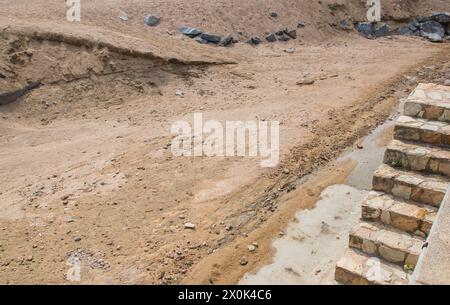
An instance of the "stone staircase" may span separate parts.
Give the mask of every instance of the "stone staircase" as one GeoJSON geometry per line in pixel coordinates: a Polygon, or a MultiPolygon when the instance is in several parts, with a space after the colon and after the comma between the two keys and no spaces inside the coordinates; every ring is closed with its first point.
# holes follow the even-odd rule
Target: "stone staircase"
{"type": "Polygon", "coordinates": [[[394,131],[394,140],[387,148],[383,163],[376,171],[373,178],[373,189],[362,205],[362,217],[360,223],[350,231],[349,247],[336,265],[335,278],[338,283],[347,284],[408,284],[410,275],[417,263],[423,246],[432,226],[450,183],[450,87],[439,86],[431,84],[420,84],[405,102],[404,115],[398,118],[394,131]]]}

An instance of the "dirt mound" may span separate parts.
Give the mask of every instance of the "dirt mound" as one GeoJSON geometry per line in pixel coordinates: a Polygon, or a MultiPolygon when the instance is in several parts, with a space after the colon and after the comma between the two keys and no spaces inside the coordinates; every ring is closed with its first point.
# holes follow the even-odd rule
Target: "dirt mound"
{"type": "MultiPolygon", "coordinates": [[[[222,35],[233,34],[243,40],[255,35],[262,36],[266,32],[279,30],[281,28],[296,28],[300,22],[306,25],[299,33],[300,38],[309,41],[318,41],[326,39],[336,33],[335,26],[343,19],[348,19],[355,22],[366,21],[366,1],[356,0],[324,0],[320,1],[300,0],[249,0],[245,1],[235,0],[159,0],[153,1],[137,0],[133,1],[127,0],[117,1],[98,0],[94,1],[82,1],[81,14],[81,24],[90,25],[148,39],[148,41],[158,43],[152,34],[156,33],[165,36],[179,36],[178,29],[186,25],[197,27],[209,32],[222,35]],[[143,23],[144,15],[151,13],[161,17],[161,23],[155,27],[148,27],[143,23]],[[129,17],[128,21],[121,20],[118,16],[124,13],[129,17]],[[270,13],[276,13],[276,17],[272,17],[270,13]]],[[[2,13],[3,17],[16,16],[28,21],[48,22],[52,27],[69,24],[65,19],[66,7],[64,1],[52,0],[35,0],[31,8],[26,0],[2,1],[2,13]]],[[[406,21],[414,17],[440,11],[450,11],[450,3],[446,0],[431,0],[427,1],[409,0],[382,0],[382,20],[406,21]]]]}

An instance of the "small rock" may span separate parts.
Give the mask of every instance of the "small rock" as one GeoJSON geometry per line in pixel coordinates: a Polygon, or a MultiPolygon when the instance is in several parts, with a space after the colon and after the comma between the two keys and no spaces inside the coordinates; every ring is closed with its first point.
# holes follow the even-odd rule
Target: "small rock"
{"type": "Polygon", "coordinates": [[[296,39],[297,38],[297,34],[296,30],[290,30],[290,31],[286,29],[284,30],[284,34],[285,34],[292,39],[296,39]]]}
{"type": "Polygon", "coordinates": [[[286,49],[283,51],[289,54],[291,54],[295,52],[295,49],[293,48],[290,48],[286,49]]]}
{"type": "Polygon", "coordinates": [[[450,23],[450,14],[448,13],[435,13],[429,18],[431,19],[442,24],[445,24],[450,23]]]}
{"type": "Polygon", "coordinates": [[[261,39],[257,37],[251,37],[246,43],[250,44],[251,45],[259,45],[261,43],[261,39]]]}
{"type": "Polygon", "coordinates": [[[436,33],[431,33],[421,32],[422,37],[427,38],[429,41],[437,43],[442,42],[443,42],[443,37],[436,33]]]}
{"type": "Polygon", "coordinates": [[[386,23],[383,24],[374,28],[373,36],[374,35],[376,37],[380,37],[388,35],[390,32],[390,28],[388,24],[386,23]]]}
{"type": "Polygon", "coordinates": [[[221,36],[208,34],[204,33],[199,36],[204,40],[206,40],[206,41],[211,43],[218,44],[221,40],[221,36]]]}
{"type": "Polygon", "coordinates": [[[277,40],[276,36],[272,33],[268,33],[265,38],[268,42],[276,42],[277,40]]]}
{"type": "Polygon", "coordinates": [[[274,18],[278,17],[278,14],[275,12],[271,12],[270,15],[270,17],[274,18]]]}
{"type": "Polygon", "coordinates": [[[444,83],[445,86],[450,86],[450,79],[447,79],[444,83]]]}
{"type": "Polygon", "coordinates": [[[304,28],[305,26],[305,24],[301,22],[300,21],[297,25],[297,28],[304,28]]]}
{"type": "Polygon", "coordinates": [[[247,247],[249,252],[254,252],[256,249],[257,248],[253,245],[248,245],[247,247]]]}
{"type": "Polygon", "coordinates": [[[184,96],[184,92],[180,90],[176,90],[175,93],[176,96],[183,97],[184,96]]]}
{"type": "Polygon", "coordinates": [[[155,26],[159,24],[161,19],[159,17],[152,15],[148,15],[144,17],[144,23],[149,26],[155,26]]]}
{"type": "Polygon", "coordinates": [[[361,23],[357,23],[356,28],[360,34],[361,33],[363,36],[367,37],[371,37],[373,34],[374,29],[373,24],[374,23],[368,22],[359,22],[361,23]]]}
{"type": "Polygon", "coordinates": [[[236,42],[236,39],[231,35],[227,35],[221,42],[220,44],[223,46],[227,46],[231,45],[231,44],[236,42]]]}
{"type": "Polygon", "coordinates": [[[226,225],[225,227],[226,231],[231,231],[233,228],[233,226],[231,225],[226,225]]]}
{"type": "Polygon", "coordinates": [[[442,42],[444,37],[445,37],[445,30],[444,28],[439,22],[431,20],[432,21],[427,21],[420,24],[420,30],[421,36],[422,36],[428,39],[433,42],[442,42]]]}
{"type": "Polygon", "coordinates": [[[76,236],[75,238],[74,236],[74,241],[77,242],[81,241],[81,237],[76,236]]]}
{"type": "Polygon", "coordinates": [[[195,230],[196,226],[195,224],[191,223],[185,223],[184,226],[185,229],[195,230]]]}
{"type": "Polygon", "coordinates": [[[283,34],[284,35],[278,35],[277,37],[278,41],[280,41],[285,42],[290,40],[291,39],[287,36],[283,34]]]}
{"type": "Polygon", "coordinates": [[[248,263],[248,261],[246,257],[242,257],[240,261],[240,265],[243,266],[247,265],[248,263]]]}
{"type": "Polygon", "coordinates": [[[191,38],[194,38],[198,36],[203,33],[201,30],[194,28],[184,26],[186,27],[181,27],[179,30],[181,33],[191,38]]]}
{"type": "Polygon", "coordinates": [[[295,84],[301,86],[307,85],[311,85],[315,83],[315,80],[313,79],[304,79],[299,81],[295,84]]]}
{"type": "Polygon", "coordinates": [[[352,27],[351,23],[347,20],[341,20],[339,23],[339,27],[344,30],[352,30],[353,27],[352,27]]]}
{"type": "Polygon", "coordinates": [[[33,261],[33,257],[34,256],[30,255],[27,257],[27,261],[33,261]]]}
{"type": "Polygon", "coordinates": [[[254,242],[251,244],[257,248],[259,247],[259,244],[256,242],[254,242]]]}
{"type": "Polygon", "coordinates": [[[118,17],[120,17],[118,18],[124,21],[128,21],[129,19],[126,13],[123,12],[122,11],[118,17]]]}
{"type": "Polygon", "coordinates": [[[398,31],[400,35],[409,35],[407,36],[415,35],[419,35],[419,27],[418,29],[419,24],[417,23],[411,23],[409,24],[404,26],[399,29],[398,31]]]}
{"type": "Polygon", "coordinates": [[[199,36],[198,35],[195,39],[195,41],[196,41],[201,44],[207,44],[208,42],[208,41],[199,36]]]}

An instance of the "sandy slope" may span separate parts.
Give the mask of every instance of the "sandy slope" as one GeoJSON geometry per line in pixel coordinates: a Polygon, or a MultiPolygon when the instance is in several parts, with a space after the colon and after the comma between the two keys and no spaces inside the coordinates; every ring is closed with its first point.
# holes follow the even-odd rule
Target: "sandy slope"
{"type": "MultiPolygon", "coordinates": [[[[417,75],[417,81],[426,78],[439,82],[448,72],[448,47],[413,38],[398,37],[367,40],[357,35],[309,25],[302,40],[253,48],[241,43],[230,49],[199,45],[165,33],[183,23],[193,23],[200,17],[217,18],[217,6],[231,5],[210,30],[229,32],[229,25],[255,27],[250,32],[263,31],[269,24],[252,22],[249,15],[262,16],[275,9],[292,23],[299,19],[309,21],[318,4],[314,1],[264,1],[262,7],[250,1],[241,6],[219,1],[174,1],[173,7],[161,2],[121,1],[120,7],[134,17],[126,26],[115,18],[118,1],[85,1],[86,17],[81,26],[73,27],[57,17],[64,10],[53,1],[35,1],[30,8],[22,1],[2,1],[2,25],[12,24],[1,35],[0,88],[11,88],[39,78],[44,85],[14,104],[0,108],[0,226],[0,283],[66,283],[67,258],[77,256],[82,260],[82,283],[111,283],[236,282],[242,274],[270,258],[270,241],[298,208],[309,207],[326,182],[311,191],[286,193],[290,185],[301,186],[299,179],[312,169],[330,160],[392,111],[398,99],[414,86],[403,75],[417,75]],[[176,158],[170,152],[170,125],[181,117],[192,121],[192,114],[199,111],[207,118],[219,120],[277,120],[281,122],[281,146],[284,157],[279,170],[262,170],[258,158],[176,158]],[[159,8],[167,23],[150,30],[136,21],[140,12],[159,8]],[[238,263],[250,241],[258,241],[261,247],[244,268],[238,263]],[[34,22],[37,34],[61,32],[64,39],[37,40],[27,27],[34,22]],[[72,43],[73,38],[106,41],[110,47],[72,43]],[[119,49],[141,50],[146,56],[111,51],[111,44],[119,49]],[[311,77],[317,81],[310,86],[297,86],[297,81],[311,77]],[[308,31],[327,38],[321,41],[306,38],[308,31]],[[196,231],[184,230],[184,222],[196,223],[196,231]],[[298,7],[302,15],[286,9],[287,2],[298,7]],[[177,58],[186,64],[169,62],[168,58],[177,58]],[[185,97],[175,96],[175,90],[183,90],[185,97]],[[209,65],[231,61],[237,64],[209,65]],[[248,17],[232,19],[229,14],[248,17]],[[283,51],[294,47],[293,55],[283,51]],[[174,7],[184,10],[181,15],[174,7]]],[[[436,1],[437,8],[445,1],[436,1]]]]}

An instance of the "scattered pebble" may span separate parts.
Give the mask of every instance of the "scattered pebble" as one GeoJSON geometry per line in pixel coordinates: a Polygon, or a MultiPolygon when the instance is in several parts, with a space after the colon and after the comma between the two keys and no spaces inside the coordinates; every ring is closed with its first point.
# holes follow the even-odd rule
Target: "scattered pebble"
{"type": "Polygon", "coordinates": [[[290,48],[286,49],[283,51],[289,54],[291,54],[295,52],[295,49],[293,48],[290,48]]]}
{"type": "Polygon", "coordinates": [[[159,24],[161,19],[159,17],[152,15],[148,15],[144,17],[144,23],[149,26],[155,26],[159,24]]]}
{"type": "Polygon", "coordinates": [[[256,249],[257,248],[253,245],[248,245],[247,247],[249,252],[254,252],[256,249]]]}
{"type": "Polygon", "coordinates": [[[185,223],[184,226],[184,228],[187,229],[195,230],[196,226],[195,224],[191,223],[187,222],[189,223],[185,223]]]}
{"type": "Polygon", "coordinates": [[[248,261],[246,257],[242,257],[240,261],[240,265],[243,266],[247,265],[248,263],[248,261]]]}

